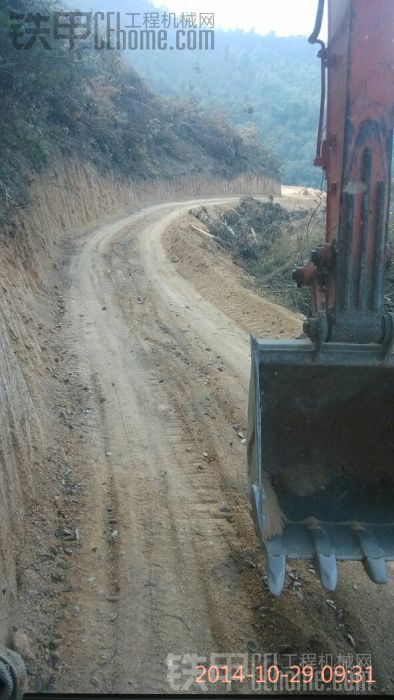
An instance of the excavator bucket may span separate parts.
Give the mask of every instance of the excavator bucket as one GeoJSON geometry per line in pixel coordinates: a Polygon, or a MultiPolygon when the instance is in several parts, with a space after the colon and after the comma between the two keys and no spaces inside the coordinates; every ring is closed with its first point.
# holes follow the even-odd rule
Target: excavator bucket
{"type": "Polygon", "coordinates": [[[324,587],[334,591],[337,583],[337,560],[362,560],[369,577],[376,583],[386,583],[386,561],[394,559],[394,365],[392,354],[383,357],[382,345],[375,344],[325,343],[319,351],[309,340],[263,341],[252,337],[252,366],[249,405],[248,458],[253,517],[257,533],[266,551],[268,568],[268,584],[272,594],[279,595],[285,584],[286,559],[314,559],[324,587]]]}

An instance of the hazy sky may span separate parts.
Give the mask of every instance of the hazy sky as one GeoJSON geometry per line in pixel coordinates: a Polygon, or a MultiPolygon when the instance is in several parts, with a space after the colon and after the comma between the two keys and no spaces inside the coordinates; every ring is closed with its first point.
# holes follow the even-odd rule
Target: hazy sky
{"type": "Polygon", "coordinates": [[[210,12],[215,13],[215,25],[227,29],[240,28],[246,30],[254,29],[258,33],[265,34],[272,31],[281,36],[285,36],[297,34],[308,35],[312,32],[314,24],[317,6],[317,0],[237,0],[233,2],[226,0],[152,0],[157,7],[165,5],[169,11],[179,14],[183,11],[210,12]]]}

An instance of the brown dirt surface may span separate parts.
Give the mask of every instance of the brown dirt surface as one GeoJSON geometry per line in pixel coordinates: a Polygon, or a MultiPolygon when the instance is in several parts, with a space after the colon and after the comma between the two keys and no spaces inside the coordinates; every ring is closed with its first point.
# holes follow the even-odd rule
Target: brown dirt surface
{"type": "Polygon", "coordinates": [[[58,332],[63,347],[62,376],[67,382],[66,421],[62,430],[63,480],[55,560],[59,560],[59,577],[52,580],[56,604],[51,641],[52,688],[59,692],[169,692],[167,654],[192,654],[208,658],[213,653],[277,653],[284,664],[284,654],[351,655],[358,653],[372,654],[379,692],[392,690],[393,585],[378,588],[368,580],[359,565],[343,565],[337,593],[325,593],[311,564],[290,563],[285,591],[277,600],[267,590],[264,558],[250,519],[246,471],[246,413],[250,359],[249,332],[280,338],[301,335],[301,318],[259,296],[252,282],[208,236],[195,230],[187,211],[196,201],[155,205],[81,234],[66,250],[67,262],[63,271],[65,316],[58,332]]]}

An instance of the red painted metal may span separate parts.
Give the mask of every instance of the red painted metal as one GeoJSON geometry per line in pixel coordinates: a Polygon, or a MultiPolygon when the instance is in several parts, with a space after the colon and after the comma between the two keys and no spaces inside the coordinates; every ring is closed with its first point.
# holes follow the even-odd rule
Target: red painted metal
{"type": "Polygon", "coordinates": [[[327,179],[327,205],[326,242],[337,250],[337,265],[319,263],[325,274],[313,276],[308,265],[305,283],[314,286],[315,312],[325,311],[331,322],[331,340],[358,340],[356,316],[361,324],[370,325],[369,335],[360,331],[360,342],[374,340],[383,312],[383,285],[387,256],[386,249],[391,165],[394,104],[394,0],[328,0],[328,43],[325,55],[327,78],[326,135],[316,162],[325,168],[327,179]],[[346,325],[349,329],[349,318],[354,327],[352,331],[344,331],[346,325]]]}
{"type": "Polygon", "coordinates": [[[348,88],[348,77],[349,65],[351,0],[329,0],[328,9],[328,23],[329,31],[327,51],[327,103],[326,146],[327,160],[326,164],[327,184],[327,241],[332,242],[338,239],[338,231],[343,163],[346,111],[346,100],[348,88]]]}

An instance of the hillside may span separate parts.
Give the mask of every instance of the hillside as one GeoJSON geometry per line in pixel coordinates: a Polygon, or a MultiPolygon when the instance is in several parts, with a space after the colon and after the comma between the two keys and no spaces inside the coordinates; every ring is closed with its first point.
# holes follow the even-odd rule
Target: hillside
{"type": "Polygon", "coordinates": [[[313,166],[320,94],[320,83],[319,63],[316,57],[316,48],[308,44],[305,37],[282,38],[271,34],[263,37],[256,34],[239,31],[224,32],[215,30],[215,51],[183,52],[181,58],[173,52],[138,51],[128,56],[129,60],[153,86],[163,94],[191,94],[197,103],[210,110],[219,110],[232,125],[248,130],[254,130],[267,146],[277,154],[283,165],[283,183],[310,186],[320,186],[321,172],[313,166]]]}
{"type": "MultiPolygon", "coordinates": [[[[306,36],[278,37],[273,33],[265,36],[243,31],[223,31],[215,29],[215,50],[176,51],[140,50],[123,52],[126,58],[157,92],[165,96],[187,95],[197,104],[211,112],[220,112],[229,123],[248,133],[255,133],[279,158],[283,166],[282,179],[284,183],[318,187],[321,181],[321,171],[313,166],[320,95],[320,69],[316,47],[308,44],[306,36]]],[[[86,10],[91,9],[124,13],[130,10],[126,0],[78,0],[68,0],[68,4],[86,10]]],[[[146,0],[134,0],[132,11],[141,15],[159,10],[146,0]]],[[[171,12],[171,4],[168,0],[166,9],[171,12]]],[[[306,35],[313,27],[305,26],[306,35]]]]}
{"type": "MultiPolygon", "coordinates": [[[[195,176],[232,178],[246,173],[278,176],[277,165],[271,155],[256,139],[246,142],[227,123],[224,118],[208,113],[187,96],[180,98],[165,98],[154,94],[133,69],[116,53],[95,51],[91,38],[77,43],[71,51],[66,42],[59,39],[52,50],[48,50],[37,40],[28,52],[13,47],[10,38],[10,11],[23,7],[19,0],[8,0],[0,10],[0,118],[2,125],[0,137],[1,160],[0,173],[0,203],[6,220],[5,210],[27,202],[29,184],[34,180],[34,173],[41,171],[59,155],[75,156],[91,163],[102,173],[113,172],[120,177],[144,181],[162,180],[173,181],[195,176]]],[[[49,3],[32,2],[27,6],[48,14],[53,6],[49,3]]]]}

